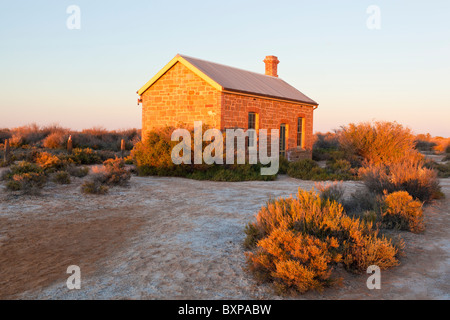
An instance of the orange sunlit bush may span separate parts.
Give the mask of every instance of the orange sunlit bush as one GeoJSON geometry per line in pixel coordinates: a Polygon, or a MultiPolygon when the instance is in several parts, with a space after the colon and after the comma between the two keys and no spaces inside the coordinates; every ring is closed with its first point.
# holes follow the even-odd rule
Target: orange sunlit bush
{"type": "Polygon", "coordinates": [[[45,170],[54,169],[60,169],[64,168],[65,165],[63,161],[57,156],[47,152],[40,152],[36,154],[34,161],[37,164],[45,170]]]}
{"type": "Polygon", "coordinates": [[[405,191],[399,191],[390,194],[386,194],[384,200],[384,209],[382,213],[382,221],[387,227],[396,228],[403,230],[408,230],[417,233],[424,231],[425,227],[424,227],[422,203],[420,201],[414,200],[412,196],[405,191]]]}
{"type": "Polygon", "coordinates": [[[402,161],[388,165],[374,165],[359,169],[359,173],[368,189],[382,195],[386,191],[390,193],[397,191],[406,191],[415,198],[423,202],[428,202],[434,199],[441,197],[440,186],[436,171],[424,167],[424,163],[421,159],[412,157],[405,157],[402,161]]]}
{"type": "Polygon", "coordinates": [[[318,289],[333,282],[330,280],[331,272],[330,263],[341,261],[341,255],[335,250],[338,246],[338,242],[333,238],[329,238],[324,241],[312,236],[303,234],[295,231],[282,228],[277,228],[266,237],[259,241],[256,253],[248,253],[248,257],[250,264],[250,269],[260,276],[261,279],[268,278],[272,278],[278,287],[284,291],[292,288],[299,292],[305,292],[311,289],[318,289]]]}
{"type": "Polygon", "coordinates": [[[397,162],[404,158],[406,154],[410,155],[415,152],[415,138],[410,129],[406,128],[395,122],[375,122],[374,124],[368,123],[350,124],[344,128],[340,133],[340,146],[347,154],[359,156],[362,160],[371,165],[385,164],[389,164],[397,162]]]}
{"type": "Polygon", "coordinates": [[[307,192],[300,189],[296,198],[279,199],[271,201],[259,211],[255,222],[249,224],[246,229],[247,237],[245,243],[252,251],[247,253],[248,268],[261,280],[272,282],[285,291],[291,289],[302,292],[312,289],[319,289],[332,283],[331,274],[333,266],[341,262],[346,269],[356,272],[363,272],[371,265],[378,265],[382,270],[399,264],[397,258],[400,247],[396,247],[391,240],[379,235],[371,223],[367,223],[359,219],[350,217],[345,214],[342,205],[334,201],[324,200],[314,191],[307,192]]]}

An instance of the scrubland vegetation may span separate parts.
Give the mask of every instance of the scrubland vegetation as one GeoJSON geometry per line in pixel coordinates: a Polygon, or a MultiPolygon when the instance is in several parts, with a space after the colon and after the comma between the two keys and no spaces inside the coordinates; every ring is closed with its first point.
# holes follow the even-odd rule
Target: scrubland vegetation
{"type": "Polygon", "coordinates": [[[425,158],[421,151],[447,152],[449,147],[444,143],[445,139],[425,140],[421,137],[414,136],[410,130],[396,123],[386,122],[351,124],[334,133],[318,134],[312,155],[316,161],[327,161],[327,168],[320,168],[315,161],[304,160],[288,164],[286,172],[293,177],[312,180],[339,180],[339,175],[349,178],[362,180],[365,187],[344,199],[344,190],[341,183],[315,184],[320,193],[299,190],[296,198],[270,200],[259,212],[255,221],[248,224],[245,231],[247,235],[244,245],[248,248],[247,257],[248,270],[260,281],[272,283],[279,293],[304,292],[314,289],[321,289],[338,281],[333,276],[333,269],[340,265],[351,272],[363,272],[371,265],[376,265],[382,269],[393,267],[399,264],[398,258],[404,246],[403,240],[386,237],[384,230],[391,229],[419,233],[425,230],[423,205],[443,196],[439,184],[438,176],[448,176],[448,164],[438,164],[425,158]]]}
{"type": "Polygon", "coordinates": [[[2,175],[7,190],[19,192],[23,194],[40,194],[40,190],[49,182],[60,184],[70,184],[72,181],[71,177],[82,178],[89,174],[89,169],[86,165],[103,164],[107,169],[101,172],[96,172],[91,179],[94,183],[96,191],[100,190],[102,192],[92,192],[83,185],[82,191],[88,193],[106,193],[108,185],[116,185],[130,178],[128,171],[123,168],[124,161],[117,158],[121,155],[120,148],[122,138],[126,141],[124,155],[128,156],[135,143],[140,140],[140,132],[135,129],[120,131],[109,131],[99,128],[88,129],[78,132],[56,126],[42,127],[34,124],[12,129],[0,129],[1,167],[10,166],[2,175]],[[3,151],[6,139],[9,139],[10,147],[10,155],[6,160],[3,151]],[[72,140],[74,149],[69,153],[66,149],[69,136],[72,140]]]}

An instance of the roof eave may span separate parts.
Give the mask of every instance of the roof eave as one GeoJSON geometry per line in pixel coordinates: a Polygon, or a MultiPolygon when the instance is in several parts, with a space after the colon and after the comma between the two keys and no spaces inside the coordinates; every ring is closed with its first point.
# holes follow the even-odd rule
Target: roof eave
{"type": "Polygon", "coordinates": [[[312,100],[313,101],[305,101],[296,99],[292,99],[283,97],[269,95],[259,94],[261,93],[250,92],[233,89],[228,88],[224,88],[223,91],[225,93],[231,93],[240,94],[258,97],[263,98],[268,98],[270,99],[284,101],[294,103],[305,104],[310,105],[316,107],[318,107],[319,104],[312,100]]]}

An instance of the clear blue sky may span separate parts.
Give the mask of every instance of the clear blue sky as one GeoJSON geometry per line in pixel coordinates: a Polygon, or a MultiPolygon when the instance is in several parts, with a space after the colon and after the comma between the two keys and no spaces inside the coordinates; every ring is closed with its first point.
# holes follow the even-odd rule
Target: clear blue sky
{"type": "Polygon", "coordinates": [[[280,61],[279,76],[321,104],[315,114],[315,131],[327,131],[348,123],[371,120],[395,120],[410,127],[417,133],[429,132],[434,135],[450,136],[450,0],[414,1],[395,0],[265,1],[80,1],[1,1],[0,9],[0,127],[12,127],[34,122],[43,125],[53,123],[76,129],[100,126],[110,129],[140,127],[140,107],[136,105],[136,91],[178,53],[258,72],[264,73],[263,59],[267,55],[277,55],[280,61]],[[78,5],[81,10],[81,30],[69,30],[66,26],[68,5],[78,5]],[[368,5],[377,5],[381,10],[381,30],[369,30],[366,25],[368,5]]]}

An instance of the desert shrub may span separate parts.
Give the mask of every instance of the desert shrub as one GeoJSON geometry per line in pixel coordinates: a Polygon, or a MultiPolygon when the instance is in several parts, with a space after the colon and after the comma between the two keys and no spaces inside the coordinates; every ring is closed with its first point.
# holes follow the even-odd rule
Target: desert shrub
{"type": "Polygon", "coordinates": [[[336,182],[324,184],[326,183],[316,183],[315,186],[318,191],[319,191],[321,199],[324,200],[328,200],[337,202],[341,203],[342,202],[345,191],[342,181],[338,182],[334,181],[336,182]]]}
{"type": "Polygon", "coordinates": [[[329,152],[329,150],[327,149],[323,149],[317,148],[312,150],[312,159],[315,161],[324,161],[330,159],[329,152]]]}
{"type": "Polygon", "coordinates": [[[196,166],[192,168],[188,167],[184,169],[180,168],[180,170],[184,170],[181,175],[191,179],[199,180],[222,181],[236,182],[239,181],[250,181],[255,180],[270,181],[274,180],[276,176],[269,175],[261,176],[261,169],[262,165],[258,164],[251,165],[249,164],[236,164],[232,165],[206,165],[203,169],[196,166]]]}
{"type": "Polygon", "coordinates": [[[80,164],[85,165],[97,164],[102,163],[101,159],[95,151],[91,149],[88,148],[84,149],[77,148],[73,149],[72,154],[68,156],[68,160],[69,159],[80,166],[80,164]]]}
{"type": "Polygon", "coordinates": [[[131,177],[131,173],[125,168],[124,161],[121,159],[116,158],[105,161],[101,167],[93,167],[93,173],[90,179],[84,183],[81,188],[81,192],[88,194],[106,194],[110,188],[107,186],[112,186],[119,185],[123,186],[127,185],[131,177]]]}
{"type": "Polygon", "coordinates": [[[66,147],[68,135],[72,135],[73,147],[83,149],[88,148],[96,150],[103,150],[120,151],[121,138],[125,140],[125,144],[126,150],[131,150],[134,144],[140,140],[140,130],[134,129],[115,131],[108,131],[102,128],[95,128],[83,130],[80,132],[72,132],[68,129],[55,125],[41,127],[36,124],[28,125],[11,129],[0,129],[0,143],[9,137],[11,140],[11,145],[17,147],[27,147],[31,146],[40,147],[44,147],[50,149],[62,149],[66,147]]]}
{"type": "Polygon", "coordinates": [[[374,264],[384,269],[397,265],[400,246],[396,246],[387,238],[378,234],[378,230],[374,229],[371,223],[366,223],[359,219],[349,217],[345,214],[341,205],[335,201],[323,200],[315,191],[307,192],[300,189],[296,198],[279,199],[270,201],[258,213],[255,222],[249,224],[246,229],[247,237],[244,243],[250,247],[254,245],[252,252],[247,252],[247,261],[248,267],[259,279],[273,282],[284,290],[293,289],[300,292],[325,286],[330,283],[330,277],[333,265],[341,261],[349,271],[360,272],[366,271],[367,267],[374,264]]]}
{"type": "Polygon", "coordinates": [[[69,184],[71,183],[70,174],[66,171],[59,171],[55,173],[53,177],[53,181],[59,184],[69,184]]]}
{"type": "Polygon", "coordinates": [[[369,213],[376,212],[374,213],[380,212],[383,201],[382,196],[366,188],[356,190],[349,198],[344,200],[343,204],[345,211],[348,215],[355,216],[360,216],[366,213],[371,212],[369,213]]]}
{"type": "Polygon", "coordinates": [[[433,148],[438,145],[436,143],[432,141],[422,140],[416,140],[415,143],[415,147],[417,150],[429,152],[433,151],[433,148]]]}
{"type": "Polygon", "coordinates": [[[27,194],[38,194],[39,190],[43,188],[47,180],[46,175],[42,172],[39,173],[35,172],[30,172],[26,173],[14,174],[11,179],[6,185],[7,189],[14,191],[20,190],[27,194]]]}
{"type": "Polygon", "coordinates": [[[333,173],[340,175],[351,175],[351,171],[352,167],[350,162],[344,159],[338,159],[340,160],[332,161],[328,161],[327,166],[333,173]]]}
{"type": "Polygon", "coordinates": [[[315,134],[315,141],[313,145],[313,149],[338,150],[340,145],[339,138],[339,137],[337,132],[333,132],[321,133],[320,132],[315,134]]]}
{"type": "Polygon", "coordinates": [[[313,160],[318,161],[330,160],[336,158],[341,158],[342,154],[339,150],[340,145],[339,143],[338,132],[331,133],[330,131],[326,133],[316,133],[314,136],[314,141],[312,155],[313,160]]]}
{"type": "Polygon", "coordinates": [[[117,158],[105,161],[101,167],[93,168],[93,174],[90,180],[83,184],[81,189],[83,193],[92,194],[106,194],[110,188],[107,186],[122,185],[127,185],[131,177],[130,172],[126,170],[123,160],[117,158]]]}
{"type": "Polygon", "coordinates": [[[329,180],[353,180],[358,177],[353,173],[353,169],[349,168],[348,167],[349,162],[345,160],[339,160],[330,164],[325,168],[321,168],[314,160],[308,159],[304,159],[289,163],[287,174],[292,177],[304,180],[322,181],[329,180]]]}
{"type": "Polygon", "coordinates": [[[130,171],[126,170],[125,165],[123,159],[115,158],[117,159],[112,159],[108,160],[103,163],[103,167],[93,169],[94,177],[93,179],[98,181],[103,184],[110,185],[126,185],[131,177],[130,171]]]}
{"type": "Polygon", "coordinates": [[[376,122],[373,124],[369,123],[351,124],[343,128],[340,137],[340,146],[350,157],[355,156],[360,157],[361,160],[371,165],[388,164],[397,162],[414,152],[415,142],[415,138],[410,129],[405,128],[401,125],[395,122],[376,122]]]}
{"type": "Polygon", "coordinates": [[[171,135],[175,128],[171,127],[166,127],[150,131],[145,142],[141,142],[137,143],[131,153],[138,167],[149,167],[165,169],[172,169],[177,166],[172,162],[171,151],[179,142],[171,142],[171,135]]]}
{"type": "Polygon", "coordinates": [[[43,141],[43,147],[51,149],[62,149],[66,147],[68,137],[68,133],[67,133],[63,131],[58,131],[52,133],[46,137],[43,141]]]}
{"type": "Polygon", "coordinates": [[[86,194],[104,194],[108,193],[109,189],[108,186],[106,186],[97,181],[86,181],[81,187],[82,192],[86,194]]]}
{"type": "Polygon", "coordinates": [[[38,194],[39,190],[43,188],[47,180],[47,178],[42,168],[36,164],[23,161],[11,166],[10,169],[5,171],[2,175],[2,180],[6,180],[6,188],[11,191],[21,191],[25,194],[38,194]]]}
{"type": "Polygon", "coordinates": [[[386,194],[384,198],[384,204],[382,214],[382,222],[385,228],[394,228],[402,230],[408,230],[416,233],[424,231],[423,211],[421,202],[413,199],[414,198],[405,191],[399,191],[390,194],[386,194]]]}
{"type": "Polygon", "coordinates": [[[434,161],[427,161],[427,162],[424,167],[435,170],[440,178],[446,178],[450,177],[450,162],[442,163],[437,163],[434,161]]]}
{"type": "Polygon", "coordinates": [[[439,180],[437,178],[437,173],[433,170],[425,168],[420,161],[406,159],[401,162],[388,165],[383,165],[371,166],[360,169],[360,174],[365,185],[368,189],[379,194],[383,194],[386,190],[389,194],[398,191],[407,191],[413,198],[418,199],[423,202],[428,202],[434,199],[441,197],[442,194],[440,190],[439,180]]]}
{"type": "Polygon", "coordinates": [[[53,171],[61,169],[64,169],[66,165],[65,161],[64,161],[57,156],[47,152],[39,152],[34,155],[30,156],[34,158],[34,162],[44,169],[46,171],[52,172],[53,171]]]}
{"type": "Polygon", "coordinates": [[[33,123],[33,124],[28,125],[11,129],[12,136],[11,139],[11,146],[19,146],[35,144],[39,142],[44,139],[46,135],[37,124],[33,123]]]}
{"type": "Polygon", "coordinates": [[[287,174],[287,171],[289,167],[289,162],[286,157],[280,155],[279,160],[279,169],[278,173],[281,174],[287,174]]]}
{"type": "Polygon", "coordinates": [[[293,230],[279,229],[275,230],[265,238],[258,242],[258,250],[254,253],[248,253],[249,267],[260,280],[268,279],[272,280],[280,293],[292,290],[302,293],[312,289],[320,289],[333,283],[334,281],[330,279],[331,273],[330,263],[339,262],[341,257],[335,250],[338,246],[337,242],[334,238],[330,238],[324,241],[312,236],[300,233],[293,230]]]}
{"type": "MultiPolygon", "coordinates": [[[[191,164],[185,164],[175,165],[172,161],[171,153],[174,146],[180,142],[175,141],[171,141],[171,135],[174,129],[172,126],[153,130],[149,133],[146,140],[137,143],[131,152],[131,156],[137,166],[138,174],[142,176],[151,175],[184,177],[192,179],[203,180],[224,181],[273,180],[277,176],[264,176],[260,174],[261,164],[234,164],[230,165],[226,164],[214,164],[208,165],[204,163],[200,164],[194,164],[193,153],[194,147],[193,130],[191,130],[191,164]]],[[[201,148],[205,148],[209,142],[204,142],[201,148]]]]}
{"type": "Polygon", "coordinates": [[[17,164],[11,165],[10,169],[5,171],[2,175],[2,179],[11,179],[13,175],[19,174],[30,173],[42,173],[43,171],[41,167],[34,163],[26,162],[27,161],[22,161],[18,163],[17,164]]]}
{"type": "Polygon", "coordinates": [[[6,189],[10,191],[18,191],[22,190],[22,186],[20,182],[14,180],[10,180],[6,182],[6,189]]]}
{"type": "MultiPolygon", "coordinates": [[[[103,162],[110,159],[114,159],[120,156],[120,152],[116,152],[109,150],[100,150],[96,151],[96,152],[98,156],[99,156],[101,161],[103,162]]],[[[128,152],[124,155],[128,155],[130,153],[128,152]]]]}
{"type": "Polygon", "coordinates": [[[317,178],[321,175],[326,175],[326,171],[318,166],[316,162],[310,159],[303,159],[293,162],[291,162],[288,167],[287,174],[292,177],[305,180],[322,180],[317,178]]]}
{"type": "Polygon", "coordinates": [[[89,172],[89,168],[87,167],[81,167],[73,166],[74,165],[67,167],[67,172],[72,176],[81,178],[86,176],[89,172]]]}
{"type": "Polygon", "coordinates": [[[121,140],[124,139],[125,143],[126,150],[131,150],[135,144],[140,140],[140,130],[134,129],[125,130],[119,131],[108,131],[103,128],[93,128],[89,129],[85,129],[80,132],[72,132],[72,138],[75,148],[89,148],[95,150],[101,150],[120,151],[121,140]]]}

